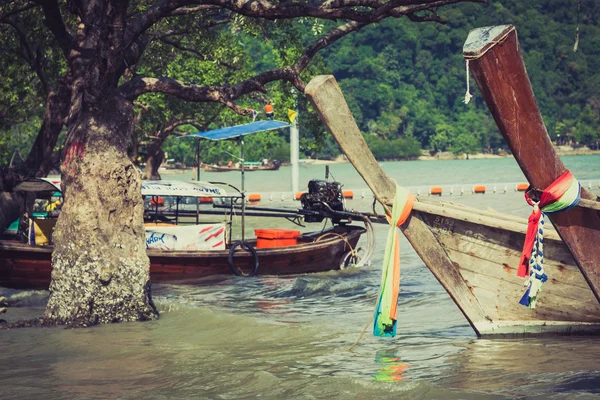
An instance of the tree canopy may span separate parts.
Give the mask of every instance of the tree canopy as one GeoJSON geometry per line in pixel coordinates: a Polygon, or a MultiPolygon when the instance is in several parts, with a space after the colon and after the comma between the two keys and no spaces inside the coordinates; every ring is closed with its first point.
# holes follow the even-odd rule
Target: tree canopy
{"type": "MultiPolygon", "coordinates": [[[[375,146],[374,151],[379,158],[409,158],[421,154],[414,144],[425,150],[461,152],[496,151],[505,146],[485,105],[478,95],[468,107],[461,103],[466,83],[461,47],[470,29],[487,25],[511,23],[517,26],[528,71],[551,137],[558,143],[574,142],[596,148],[600,139],[600,55],[598,19],[600,6],[592,0],[582,0],[578,52],[572,52],[578,19],[576,4],[547,0],[526,5],[516,0],[491,1],[486,5],[460,4],[452,8],[441,8],[438,13],[448,24],[415,24],[407,19],[384,20],[376,26],[368,26],[314,56],[310,73],[333,73],[341,84],[361,129],[375,146]],[[412,144],[397,153],[378,152],[390,142],[401,140],[412,144]]],[[[168,76],[175,80],[206,85],[228,84],[282,68],[298,59],[306,47],[340,24],[334,21],[305,17],[293,21],[283,19],[270,23],[254,17],[220,11],[215,8],[195,14],[186,8],[186,15],[163,19],[148,32],[145,54],[135,67],[136,76],[168,76]]],[[[0,164],[21,160],[16,151],[24,157],[34,141],[43,116],[45,97],[66,67],[58,42],[45,33],[42,13],[30,3],[23,3],[29,12],[9,14],[2,21],[0,42],[3,52],[0,68],[4,77],[0,94],[0,164]]],[[[247,122],[249,118],[213,102],[192,103],[160,93],[147,93],[138,98],[139,123],[136,127],[143,157],[150,142],[166,127],[183,120],[194,120],[198,125],[183,125],[173,131],[190,132],[204,125],[206,129],[247,122]]],[[[339,149],[323,132],[310,108],[299,98],[302,150],[305,156],[332,158],[339,154],[339,149]]],[[[277,117],[284,120],[288,108],[296,108],[290,84],[266,84],[269,94],[242,96],[239,108],[252,108],[261,111],[266,99],[274,101],[277,117]]],[[[247,140],[258,143],[248,155],[251,159],[263,159],[263,144],[283,158],[287,155],[287,133],[282,132],[274,139],[275,133],[256,135],[247,140]]],[[[167,139],[162,148],[178,162],[191,165],[194,155],[182,141],[167,139]]],[[[218,162],[230,149],[226,143],[201,147],[201,159],[205,162],[218,162]]],[[[130,13],[140,13],[150,5],[142,2],[130,5],[130,13]]]]}

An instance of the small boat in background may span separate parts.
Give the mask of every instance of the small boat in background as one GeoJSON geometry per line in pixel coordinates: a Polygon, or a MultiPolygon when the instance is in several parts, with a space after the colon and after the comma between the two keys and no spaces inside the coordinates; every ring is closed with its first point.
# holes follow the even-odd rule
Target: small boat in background
{"type": "MultiPolygon", "coordinates": [[[[281,163],[277,161],[267,163],[255,162],[244,162],[244,172],[261,171],[272,171],[280,169],[281,163]]],[[[206,164],[202,163],[201,166],[202,169],[207,172],[230,172],[232,171],[241,172],[242,170],[241,166],[231,165],[222,165],[206,164]]]]}

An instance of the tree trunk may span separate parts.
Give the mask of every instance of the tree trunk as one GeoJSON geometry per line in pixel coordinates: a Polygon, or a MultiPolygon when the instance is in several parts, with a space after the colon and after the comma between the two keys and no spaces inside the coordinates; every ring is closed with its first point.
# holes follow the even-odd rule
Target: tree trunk
{"type": "Polygon", "coordinates": [[[42,125],[25,163],[31,175],[39,177],[45,177],[54,166],[55,159],[51,157],[64,123],[70,104],[70,92],[68,87],[61,82],[56,90],[48,94],[42,125]]]}
{"type": "Polygon", "coordinates": [[[161,180],[160,174],[158,170],[164,159],[164,152],[161,148],[162,144],[164,140],[156,140],[151,145],[148,150],[148,155],[142,178],[148,180],[146,179],[157,180],[161,180]]]}
{"type": "Polygon", "coordinates": [[[127,148],[131,138],[133,123],[133,105],[120,97],[109,97],[93,109],[83,110],[70,128],[64,160],[61,166],[64,204],[53,235],[55,247],[52,257],[53,268],[49,299],[45,315],[46,319],[56,323],[84,326],[100,323],[154,319],[159,315],[151,300],[149,274],[149,260],[146,254],[143,219],[143,203],[141,195],[141,181],[139,173],[127,156],[127,148]]]}

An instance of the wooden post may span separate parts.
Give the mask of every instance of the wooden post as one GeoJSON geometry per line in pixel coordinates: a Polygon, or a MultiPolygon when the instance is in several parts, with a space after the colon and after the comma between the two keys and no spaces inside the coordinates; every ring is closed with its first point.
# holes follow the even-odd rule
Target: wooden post
{"type": "MultiPolygon", "coordinates": [[[[363,178],[374,194],[377,199],[384,207],[391,205],[396,191],[396,183],[385,174],[371,152],[362,135],[352,115],[339,86],[334,77],[330,76],[315,76],[306,87],[305,93],[349,160],[363,178]]],[[[424,221],[419,209],[418,199],[414,204],[413,212],[405,224],[400,228],[417,253],[434,275],[446,289],[475,331],[479,335],[477,326],[489,319],[479,302],[467,284],[454,267],[451,260],[424,221]]]]}
{"type": "MultiPolygon", "coordinates": [[[[543,190],[555,181],[566,169],[556,152],[545,127],[526,70],[520,50],[515,28],[511,25],[503,25],[476,29],[470,32],[463,49],[463,55],[468,61],[470,69],[499,128],[515,158],[528,180],[535,189],[543,190]]],[[[551,214],[550,218],[562,239],[567,245],[598,300],[600,301],[600,216],[597,211],[589,208],[576,207],[568,211],[551,214]]],[[[596,196],[582,188],[581,195],[582,199],[596,200],[596,196]]]]}

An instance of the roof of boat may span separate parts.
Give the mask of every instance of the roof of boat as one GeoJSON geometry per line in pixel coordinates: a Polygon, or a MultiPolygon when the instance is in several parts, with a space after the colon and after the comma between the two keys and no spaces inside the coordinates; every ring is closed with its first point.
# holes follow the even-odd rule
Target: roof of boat
{"type": "Polygon", "coordinates": [[[60,183],[60,179],[44,178],[31,178],[17,184],[13,189],[13,191],[30,192],[45,192],[50,191],[54,192],[61,191],[60,183]]]}
{"type": "MultiPolygon", "coordinates": [[[[237,195],[228,195],[225,189],[209,182],[197,181],[186,182],[182,181],[167,181],[161,180],[159,181],[142,181],[142,195],[149,196],[171,196],[194,197],[233,197],[237,195]]],[[[14,187],[13,191],[32,192],[61,192],[60,180],[49,178],[31,178],[19,183],[14,187]]]]}
{"type": "Polygon", "coordinates": [[[167,181],[162,180],[158,181],[143,181],[142,186],[142,195],[147,196],[171,196],[194,197],[237,197],[237,195],[228,195],[224,189],[208,182],[198,181],[185,182],[181,181],[167,181]]]}
{"type": "Polygon", "coordinates": [[[266,120],[262,121],[256,121],[251,123],[229,127],[222,128],[204,132],[198,132],[180,137],[182,138],[189,137],[193,137],[207,139],[216,141],[234,138],[254,133],[284,128],[290,126],[290,124],[281,121],[273,120],[266,120]]]}

